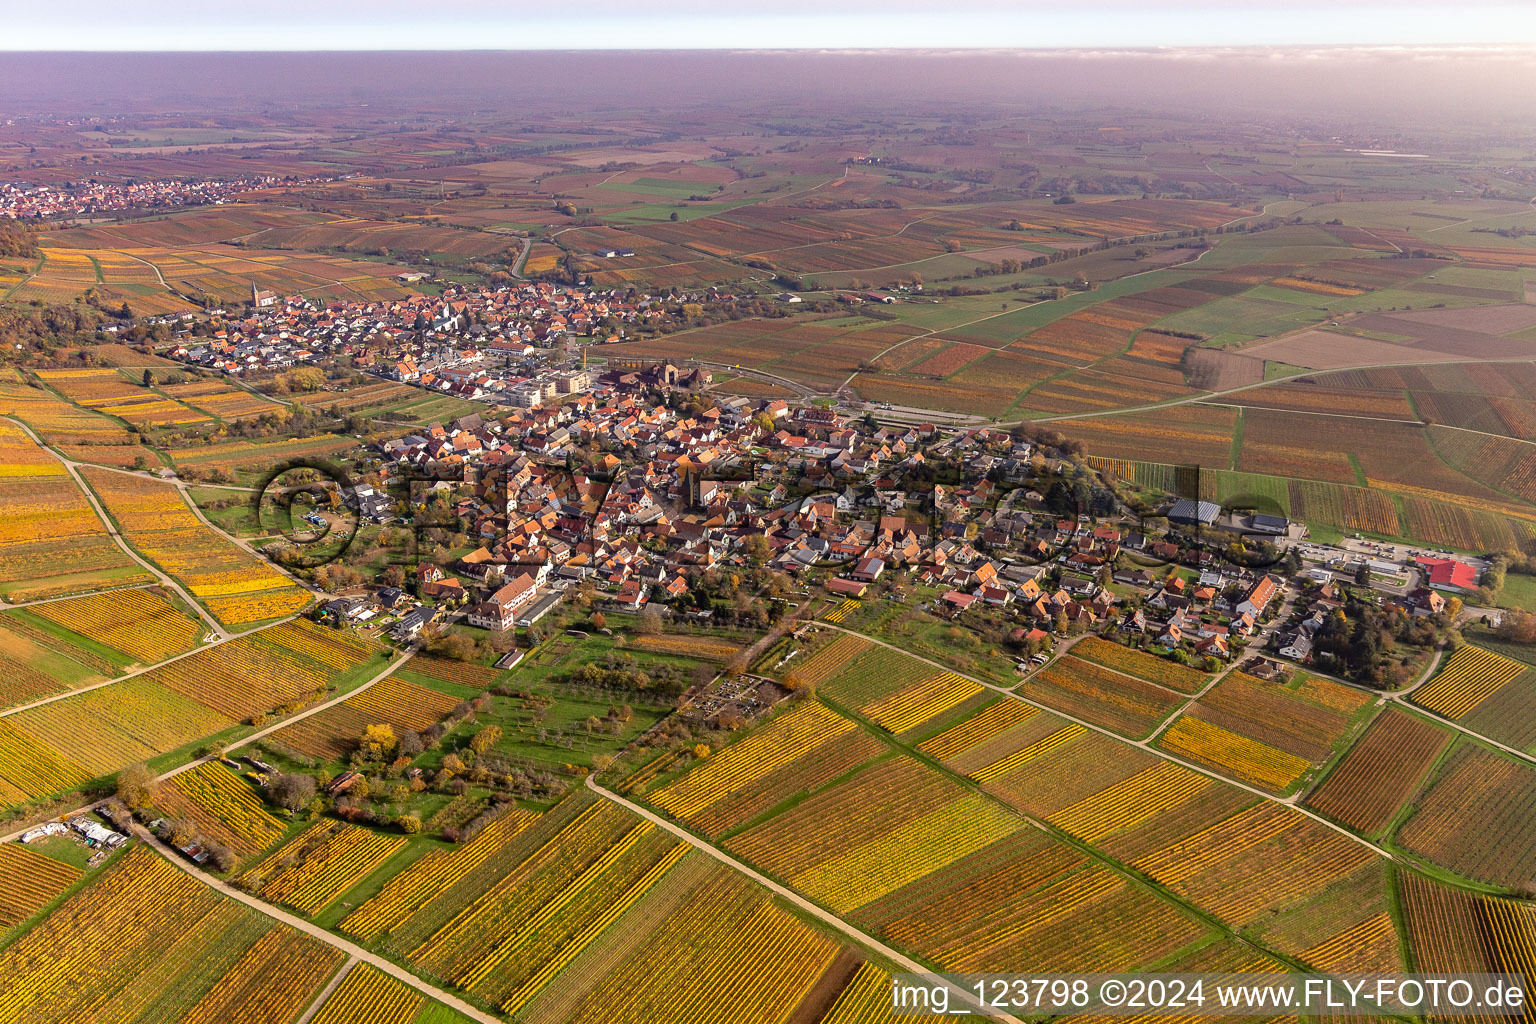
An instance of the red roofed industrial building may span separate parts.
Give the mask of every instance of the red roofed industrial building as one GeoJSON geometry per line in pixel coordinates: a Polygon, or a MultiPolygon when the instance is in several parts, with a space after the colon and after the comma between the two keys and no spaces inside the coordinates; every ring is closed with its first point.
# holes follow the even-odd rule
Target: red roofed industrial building
{"type": "Polygon", "coordinates": [[[1429,586],[1441,590],[1472,591],[1478,587],[1478,572],[1473,566],[1455,559],[1426,557],[1420,557],[1415,561],[1426,574],[1429,586]]]}

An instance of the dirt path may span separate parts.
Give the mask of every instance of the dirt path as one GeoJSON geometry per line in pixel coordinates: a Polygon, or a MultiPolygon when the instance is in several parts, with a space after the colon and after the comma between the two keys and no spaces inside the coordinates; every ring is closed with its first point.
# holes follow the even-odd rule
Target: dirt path
{"type": "Polygon", "coordinates": [[[348,957],[340,968],[322,990],[318,993],[309,1006],[293,1024],[307,1024],[315,1016],[326,1001],[335,991],[356,966],[361,962],[355,958],[348,957]]]}
{"type": "Polygon", "coordinates": [[[60,596],[17,602],[0,602],[0,611],[21,608],[25,608],[73,600],[85,597],[122,592],[127,590],[142,589],[155,585],[146,583],[130,583],[119,586],[109,586],[96,590],[91,590],[71,593],[60,596]]]}
{"type": "MultiPolygon", "coordinates": [[[[927,975],[937,980],[924,966],[851,925],[791,890],[773,881],[755,870],[644,807],[599,786],[589,774],[586,780],[587,787],[605,798],[622,806],[776,894],[803,912],[816,918],[867,948],[875,951],[910,972],[927,975]]],[[[950,990],[968,1007],[980,1006],[973,993],[954,985],[949,985],[950,990]]],[[[1001,1013],[992,1018],[1015,1024],[1022,1024],[1015,1018],[1001,1013]]]]}
{"type": "Polygon", "coordinates": [[[481,1011],[455,996],[430,984],[396,964],[316,925],[231,886],[222,880],[206,873],[136,823],[134,830],[139,838],[153,847],[179,869],[217,892],[341,951],[354,960],[366,963],[438,1001],[443,1002],[481,1024],[505,1024],[500,1020],[481,1011]]]}

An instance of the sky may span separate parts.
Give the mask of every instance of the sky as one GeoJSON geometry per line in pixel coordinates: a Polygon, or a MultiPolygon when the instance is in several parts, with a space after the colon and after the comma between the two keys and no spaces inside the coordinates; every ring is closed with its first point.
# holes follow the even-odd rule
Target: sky
{"type": "Polygon", "coordinates": [[[71,3],[12,3],[0,50],[40,51],[756,49],[1010,49],[1362,45],[1379,46],[1536,45],[1536,2],[1337,0],[1331,3],[1246,0],[703,0],[588,0],[575,4],[549,0],[460,0],[445,5],[415,0],[267,0],[256,4],[226,0],[75,0],[71,3]]]}

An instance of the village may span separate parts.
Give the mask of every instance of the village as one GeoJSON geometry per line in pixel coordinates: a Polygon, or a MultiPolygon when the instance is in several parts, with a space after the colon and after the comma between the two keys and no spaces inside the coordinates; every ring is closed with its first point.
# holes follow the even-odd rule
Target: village
{"type": "Polygon", "coordinates": [[[19,219],[72,218],[133,209],[175,208],[223,204],[241,193],[282,184],[294,185],[333,180],[328,178],[299,179],[274,175],[257,175],[222,179],[169,179],[117,182],[100,181],[94,178],[39,185],[0,181],[0,217],[19,219]]]}
{"type": "Polygon", "coordinates": [[[576,587],[585,606],[697,625],[725,612],[715,582],[721,573],[765,572],[775,580],[749,624],[762,629],[818,593],[823,601],[897,600],[969,628],[1028,672],[1044,662],[1059,640],[1091,632],[1212,669],[1261,651],[1294,663],[1345,672],[1324,633],[1348,632],[1365,607],[1445,625],[1476,590],[1489,562],[1356,540],[1314,543],[1304,522],[1188,497],[1154,502],[1111,485],[1049,430],[880,421],[878,410],[718,393],[706,367],[598,355],[636,332],[677,329],[690,317],[730,314],[738,297],[716,291],[656,294],[521,281],[497,286],[447,286],[441,295],[379,302],[320,302],[257,291],[244,311],[170,319],[177,341],[165,354],[192,367],[236,377],[260,391],[293,367],[313,367],[326,379],[361,374],[460,400],[479,411],[373,440],[352,459],[362,478],[344,500],[367,523],[420,530],[421,521],[450,522],[473,542],[461,551],[418,544],[409,572],[337,593],[321,613],[338,623],[367,624],[404,644],[423,644],[455,625],[531,643],[539,624],[576,587]]]}
{"type": "MultiPolygon", "coordinates": [[[[317,302],[296,295],[283,299],[253,286],[249,309],[237,314],[213,309],[207,318],[179,317],[156,320],[177,329],[178,343],[165,354],[189,365],[238,377],[257,378],[301,366],[344,367],[464,400],[530,408],[586,390],[591,381],[584,370],[587,347],[623,341],[627,331],[676,325],[684,315],[729,307],[737,297],[723,293],[649,295],[620,290],[575,290],[545,282],[529,282],[492,288],[449,285],[440,296],[418,295],[402,300],[317,302]]],[[[685,374],[684,383],[708,383],[707,370],[685,374]]],[[[420,273],[403,273],[402,281],[420,280],[420,273]]]]}
{"type": "Polygon", "coordinates": [[[1345,614],[1364,607],[1445,627],[1475,590],[1487,563],[1361,542],[1313,543],[1302,523],[1189,498],[1138,509],[1068,453],[1026,430],[890,425],[816,405],[708,394],[708,375],[663,363],[637,369],[556,371],[545,399],[386,438],[357,460],[366,478],[345,499],[367,522],[402,525],[449,520],[474,542],[472,550],[426,557],[419,547],[412,577],[338,597],[323,612],[339,622],[371,622],[402,643],[419,643],[456,621],[498,635],[538,637],[537,624],[573,592],[610,614],[659,616],[683,629],[730,610],[717,599],[720,574],[765,573],[776,582],[761,591],[771,610],[753,626],[817,602],[894,601],[966,627],[1012,658],[1020,674],[1042,664],[1059,641],[1092,632],[1211,670],[1258,653],[1329,671],[1323,635],[1353,629],[1345,614]]]}

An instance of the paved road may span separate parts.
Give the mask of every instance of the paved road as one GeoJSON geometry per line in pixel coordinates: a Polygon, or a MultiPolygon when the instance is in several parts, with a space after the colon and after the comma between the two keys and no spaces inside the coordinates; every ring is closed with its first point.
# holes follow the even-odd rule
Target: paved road
{"type": "MultiPolygon", "coordinates": [[[[792,904],[805,913],[814,917],[848,937],[913,973],[930,974],[929,969],[851,925],[791,890],[779,884],[650,810],[598,785],[593,776],[588,775],[586,781],[588,788],[670,833],[709,856],[761,885],[792,904]]],[[[957,986],[949,986],[954,994],[967,1006],[975,1007],[979,1005],[973,994],[957,986]]],[[[1016,1024],[1022,1024],[1012,1016],[1000,1014],[993,1018],[1016,1024]]]]}
{"type": "Polygon", "coordinates": [[[514,261],[510,270],[511,277],[524,279],[523,271],[533,240],[530,236],[522,239],[520,252],[514,261]]]}
{"type": "Polygon", "coordinates": [[[455,996],[430,984],[396,964],[299,917],[271,905],[256,897],[241,891],[205,872],[136,823],[134,829],[139,838],[155,848],[181,870],[214,890],[259,912],[342,951],[349,957],[368,964],[427,995],[448,1005],[481,1024],[505,1024],[500,1020],[481,1011],[455,996]]]}

